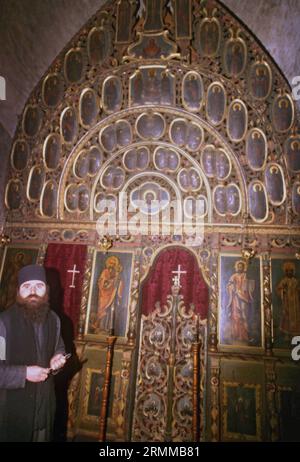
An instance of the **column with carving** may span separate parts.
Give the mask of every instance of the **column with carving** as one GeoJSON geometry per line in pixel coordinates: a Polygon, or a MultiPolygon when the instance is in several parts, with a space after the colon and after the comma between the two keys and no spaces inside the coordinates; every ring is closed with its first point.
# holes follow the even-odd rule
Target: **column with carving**
{"type": "Polygon", "coordinates": [[[200,376],[199,378],[200,372],[200,352],[201,344],[199,340],[198,332],[198,328],[197,326],[196,337],[195,341],[192,345],[193,359],[193,441],[198,443],[200,436],[200,417],[199,413],[200,409],[200,376]]]}
{"type": "Polygon", "coordinates": [[[209,321],[209,350],[212,352],[217,352],[218,339],[217,332],[218,308],[218,253],[215,248],[212,253],[211,259],[211,263],[210,268],[211,268],[210,275],[210,298],[209,321]]]}
{"type": "Polygon", "coordinates": [[[213,442],[216,442],[220,440],[220,396],[219,398],[220,390],[219,391],[220,383],[220,367],[218,358],[211,357],[211,364],[210,383],[211,387],[210,398],[211,407],[210,411],[211,413],[211,436],[210,440],[213,442]]]}
{"type": "Polygon", "coordinates": [[[270,440],[273,442],[278,441],[279,437],[279,418],[277,410],[276,401],[276,383],[275,366],[275,362],[272,360],[268,360],[265,365],[266,369],[266,387],[267,405],[267,409],[268,421],[270,432],[270,440]]]}
{"type": "Polygon", "coordinates": [[[126,441],[126,432],[128,423],[126,420],[126,401],[128,390],[130,374],[130,368],[132,359],[131,357],[131,353],[127,352],[123,355],[127,358],[122,360],[122,366],[120,378],[121,379],[119,391],[116,406],[115,404],[116,412],[115,416],[116,432],[119,441],[126,441]]]}
{"type": "Polygon", "coordinates": [[[264,320],[265,351],[268,356],[272,356],[273,352],[272,351],[272,314],[271,291],[271,264],[270,253],[266,252],[263,256],[263,298],[264,320]]]}
{"type": "Polygon", "coordinates": [[[129,310],[130,310],[130,316],[129,327],[127,335],[129,345],[133,346],[135,343],[137,332],[137,315],[138,305],[140,290],[140,273],[141,255],[141,251],[142,250],[138,249],[135,251],[134,260],[132,287],[131,298],[129,310]]]}
{"type": "Polygon", "coordinates": [[[113,363],[114,347],[117,337],[111,334],[107,339],[108,344],[107,347],[106,362],[104,378],[104,382],[102,396],[100,415],[100,424],[99,437],[99,441],[102,442],[106,441],[107,418],[108,414],[109,397],[111,384],[112,371],[113,363]]]}
{"type": "Polygon", "coordinates": [[[39,250],[36,263],[39,265],[43,265],[44,263],[45,258],[48,244],[46,243],[39,246],[39,250]]]}
{"type": "Polygon", "coordinates": [[[94,251],[93,247],[88,247],[86,264],[83,282],[82,295],[80,310],[79,322],[78,327],[78,340],[82,340],[83,338],[85,322],[86,321],[87,307],[89,292],[90,283],[92,267],[92,262],[94,251]]]}

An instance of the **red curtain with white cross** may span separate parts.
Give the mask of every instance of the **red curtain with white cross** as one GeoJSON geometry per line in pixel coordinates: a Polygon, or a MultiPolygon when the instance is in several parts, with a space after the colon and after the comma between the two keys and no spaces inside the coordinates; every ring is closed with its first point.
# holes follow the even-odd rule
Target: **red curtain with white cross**
{"type": "Polygon", "coordinates": [[[153,264],[149,274],[143,285],[142,294],[142,313],[147,315],[154,310],[156,301],[159,301],[162,305],[166,303],[167,297],[171,292],[172,281],[174,277],[180,273],[180,282],[181,288],[180,293],[183,297],[186,307],[188,307],[192,302],[195,306],[195,312],[200,315],[201,319],[206,319],[208,310],[208,288],[204,280],[195,255],[187,250],[179,247],[168,248],[159,253],[153,264]]]}
{"type": "Polygon", "coordinates": [[[81,300],[83,280],[87,253],[87,245],[61,244],[52,243],[48,245],[44,265],[46,270],[47,282],[50,288],[50,306],[59,316],[62,315],[69,317],[73,324],[74,332],[75,336],[77,333],[81,300]]]}

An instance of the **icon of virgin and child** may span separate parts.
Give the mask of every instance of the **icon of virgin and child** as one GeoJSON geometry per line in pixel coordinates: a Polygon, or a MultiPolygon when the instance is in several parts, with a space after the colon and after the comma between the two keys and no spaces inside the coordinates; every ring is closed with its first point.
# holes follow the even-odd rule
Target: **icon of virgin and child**
{"type": "Polygon", "coordinates": [[[98,334],[102,332],[107,332],[114,333],[114,330],[119,310],[121,306],[124,289],[124,280],[122,276],[123,267],[120,260],[117,256],[114,255],[107,257],[104,263],[104,267],[100,273],[97,283],[97,292],[98,296],[97,305],[97,310],[91,314],[89,326],[89,333],[98,334]]]}

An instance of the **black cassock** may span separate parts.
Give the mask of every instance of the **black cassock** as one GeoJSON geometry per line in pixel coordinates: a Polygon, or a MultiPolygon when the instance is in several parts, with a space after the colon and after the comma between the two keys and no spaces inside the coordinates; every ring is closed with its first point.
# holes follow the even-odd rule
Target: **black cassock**
{"type": "Polygon", "coordinates": [[[43,323],[35,323],[27,319],[24,315],[23,307],[14,305],[0,314],[0,441],[33,441],[36,435],[43,429],[46,442],[51,440],[55,410],[55,397],[53,377],[50,375],[46,381],[37,383],[26,381],[26,367],[36,365],[46,368],[50,367],[50,360],[56,354],[65,352],[64,346],[60,333],[60,322],[58,317],[53,311],[49,311],[43,323]]]}

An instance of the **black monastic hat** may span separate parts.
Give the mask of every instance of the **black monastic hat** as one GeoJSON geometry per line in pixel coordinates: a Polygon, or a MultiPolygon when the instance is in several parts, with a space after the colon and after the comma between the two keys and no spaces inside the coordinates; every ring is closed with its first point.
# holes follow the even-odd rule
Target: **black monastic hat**
{"type": "Polygon", "coordinates": [[[18,276],[18,281],[19,287],[25,282],[32,280],[38,280],[43,282],[46,283],[46,275],[44,267],[39,265],[33,264],[34,265],[29,265],[25,266],[19,271],[18,276]]]}

